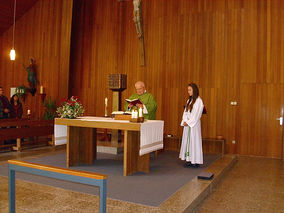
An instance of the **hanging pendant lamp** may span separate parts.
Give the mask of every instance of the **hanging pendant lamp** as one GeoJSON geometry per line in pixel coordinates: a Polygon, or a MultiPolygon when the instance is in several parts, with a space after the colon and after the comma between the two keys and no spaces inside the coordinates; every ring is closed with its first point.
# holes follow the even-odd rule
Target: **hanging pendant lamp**
{"type": "Polygon", "coordinates": [[[16,12],[16,0],[14,0],[14,13],[13,28],[13,39],[12,48],[10,52],[10,60],[15,60],[16,55],[14,45],[15,31],[15,26],[16,12]]]}

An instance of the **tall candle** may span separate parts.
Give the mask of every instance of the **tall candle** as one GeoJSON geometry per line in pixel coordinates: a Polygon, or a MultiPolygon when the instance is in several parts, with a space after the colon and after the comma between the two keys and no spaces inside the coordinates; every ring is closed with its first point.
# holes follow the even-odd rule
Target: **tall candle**
{"type": "Polygon", "coordinates": [[[135,113],[133,109],[131,113],[131,118],[134,118],[134,115],[135,113]]]}
{"type": "Polygon", "coordinates": [[[105,101],[105,117],[107,117],[107,101],[108,101],[106,96],[105,101]]]}
{"type": "Polygon", "coordinates": [[[141,106],[139,109],[139,116],[137,117],[143,117],[143,112],[141,106]]]}
{"type": "Polygon", "coordinates": [[[43,90],[44,89],[43,86],[40,86],[40,94],[43,94],[44,93],[43,90]]]}
{"type": "Polygon", "coordinates": [[[134,118],[138,118],[138,112],[135,110],[134,118]]]}

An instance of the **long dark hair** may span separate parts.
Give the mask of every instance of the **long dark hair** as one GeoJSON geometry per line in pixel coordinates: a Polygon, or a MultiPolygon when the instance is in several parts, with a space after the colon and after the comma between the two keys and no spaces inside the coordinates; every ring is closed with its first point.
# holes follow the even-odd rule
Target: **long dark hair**
{"type": "Polygon", "coordinates": [[[199,96],[199,91],[198,87],[195,83],[191,83],[187,86],[190,86],[193,90],[193,95],[191,96],[189,96],[189,98],[186,108],[187,112],[189,110],[191,112],[193,108],[193,106],[196,101],[196,100],[199,96]]]}
{"type": "Polygon", "coordinates": [[[10,102],[13,107],[14,103],[14,97],[17,96],[18,98],[17,102],[18,106],[20,103],[19,98],[17,94],[14,94],[11,98],[10,102]]]}

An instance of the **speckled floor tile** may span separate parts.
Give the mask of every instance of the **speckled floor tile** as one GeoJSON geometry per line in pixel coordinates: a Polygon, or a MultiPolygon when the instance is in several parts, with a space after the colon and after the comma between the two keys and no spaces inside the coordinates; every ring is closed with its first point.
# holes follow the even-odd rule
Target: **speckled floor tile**
{"type": "MultiPolygon", "coordinates": [[[[242,212],[284,212],[284,183],[283,179],[284,175],[284,162],[279,160],[262,158],[246,157],[239,157],[239,159],[221,180],[218,184],[216,183],[212,194],[208,196],[195,211],[203,213],[242,212]]],[[[16,185],[17,200],[16,201],[17,212],[91,212],[99,212],[99,200],[97,196],[75,192],[53,187],[17,180],[16,185]]],[[[118,200],[107,199],[107,212],[112,213],[121,212],[126,213],[141,212],[150,213],[183,212],[190,203],[200,201],[204,198],[199,194],[204,193],[204,196],[212,190],[210,182],[194,179],[182,188],[160,206],[156,207],[135,204],[118,200]]],[[[8,212],[8,181],[6,177],[0,177],[0,212],[8,212]]],[[[224,157],[209,168],[216,176],[218,181],[218,174],[224,173],[224,169],[233,159],[229,157],[224,157]]],[[[31,158],[58,153],[65,150],[54,150],[50,149],[47,153],[41,150],[30,155],[26,152],[20,156],[13,156],[20,159],[31,158]]],[[[0,162],[4,159],[6,157],[1,157],[0,162]]]]}
{"type": "Polygon", "coordinates": [[[231,212],[246,212],[257,213],[262,212],[269,213],[284,212],[284,183],[282,175],[284,171],[284,163],[282,160],[253,157],[239,157],[238,161],[233,168],[225,175],[223,179],[214,189],[212,194],[204,200],[197,212],[201,213],[212,212],[210,213],[231,212]]]}

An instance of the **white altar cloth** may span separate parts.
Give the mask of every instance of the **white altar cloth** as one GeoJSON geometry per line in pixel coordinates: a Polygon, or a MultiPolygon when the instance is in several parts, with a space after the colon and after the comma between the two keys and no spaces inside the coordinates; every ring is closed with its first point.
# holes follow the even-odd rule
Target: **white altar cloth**
{"type": "MultiPolygon", "coordinates": [[[[139,126],[140,124],[140,150],[139,152],[140,156],[149,153],[163,148],[163,137],[164,125],[164,121],[160,120],[147,120],[143,123],[138,123],[139,126]]],[[[67,140],[67,126],[61,125],[55,125],[54,128],[55,128],[54,132],[55,136],[55,145],[66,144],[67,140]]],[[[97,121],[109,122],[124,123],[129,123],[129,121],[125,120],[115,120],[111,118],[97,117],[85,116],[87,117],[82,117],[76,118],[84,121],[88,121],[92,122],[97,121]]]]}

